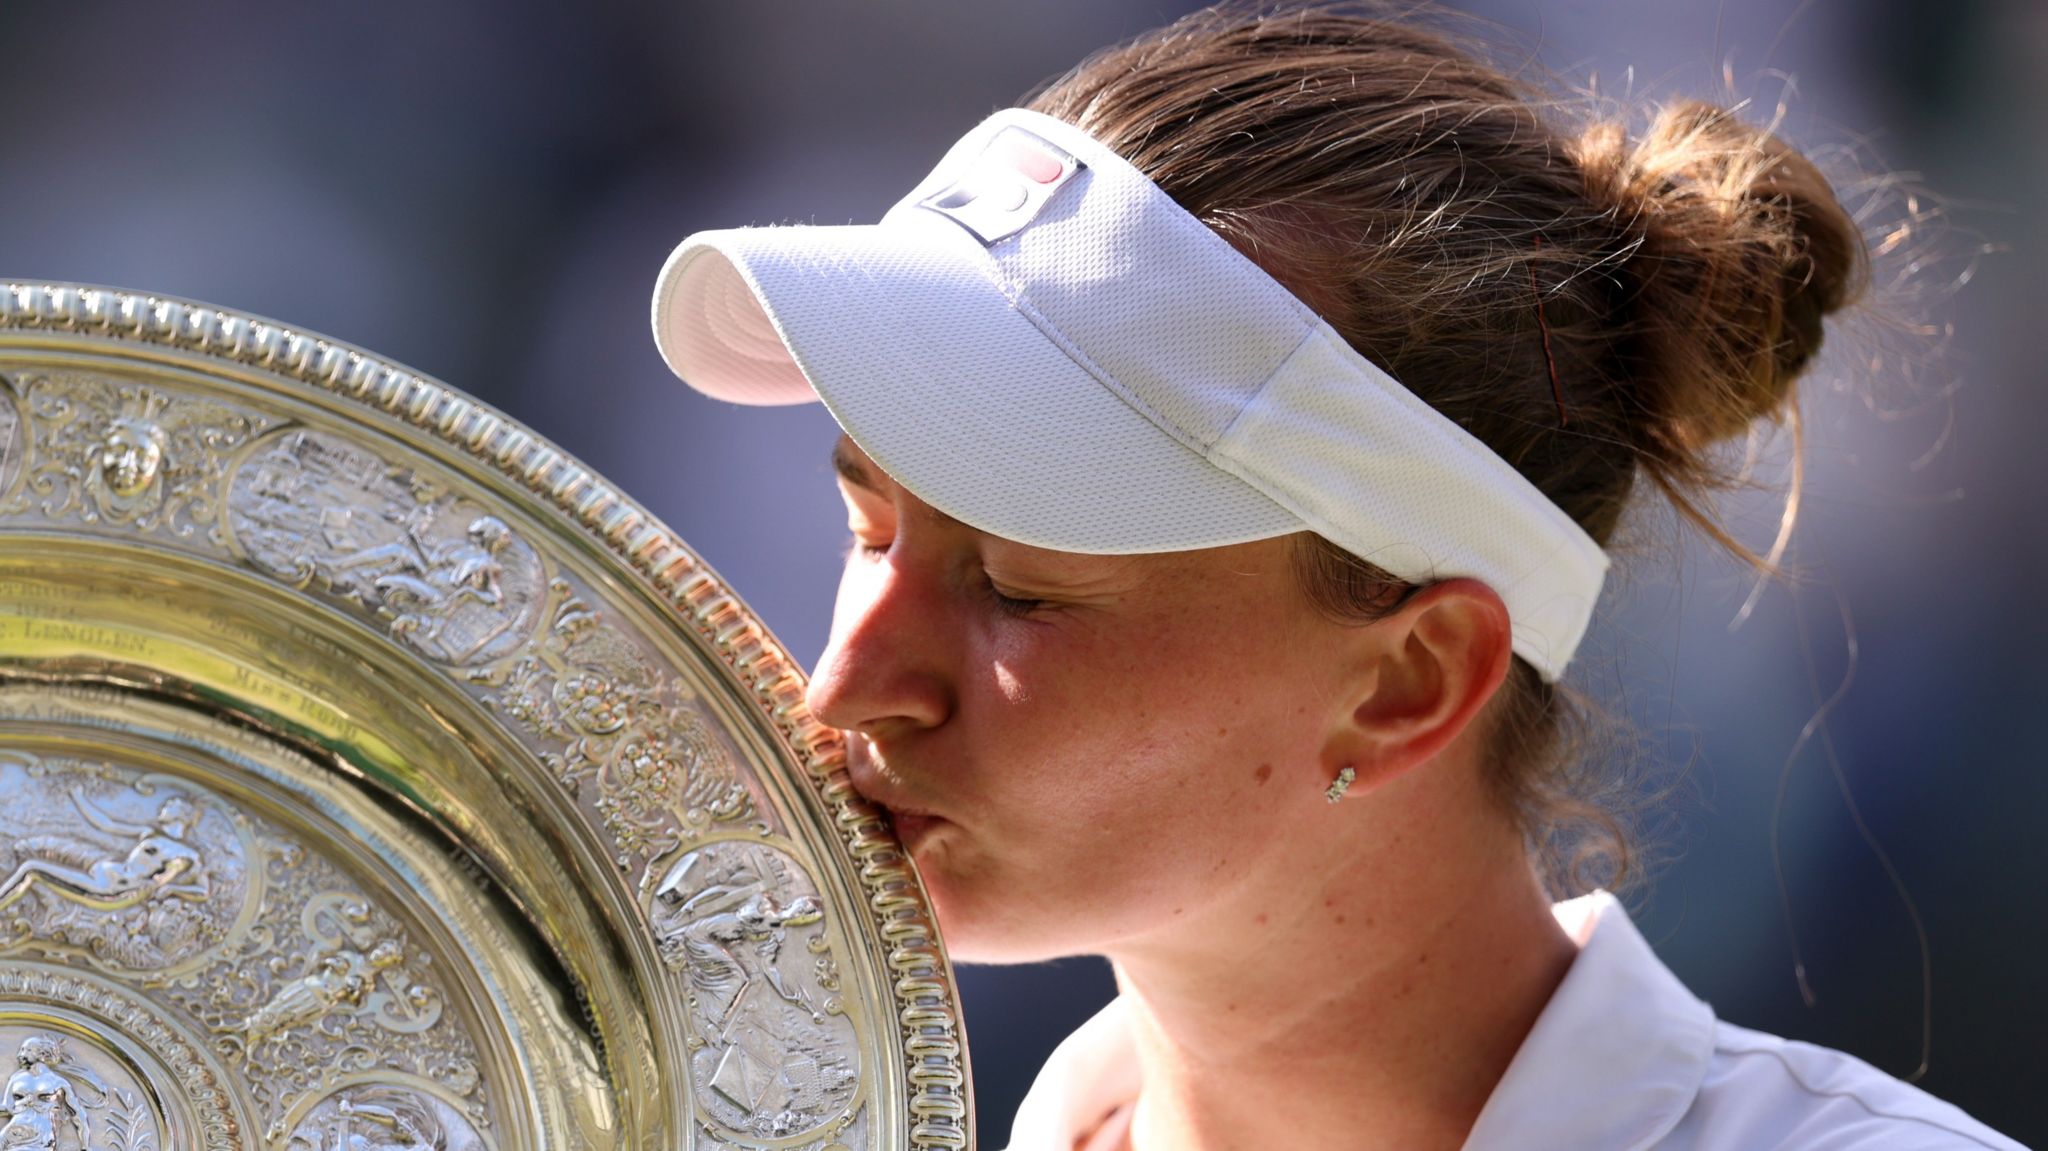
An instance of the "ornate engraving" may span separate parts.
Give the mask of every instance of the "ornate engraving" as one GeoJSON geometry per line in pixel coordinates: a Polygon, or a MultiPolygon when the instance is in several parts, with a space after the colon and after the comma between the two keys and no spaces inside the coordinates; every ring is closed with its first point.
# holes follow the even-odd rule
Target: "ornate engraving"
{"type": "Polygon", "coordinates": [[[265,421],[254,414],[208,400],[177,395],[141,384],[123,384],[95,377],[57,374],[30,378],[24,395],[35,436],[24,487],[0,510],[0,514],[20,513],[37,506],[45,517],[128,526],[141,531],[165,530],[184,539],[205,525],[210,540],[219,544],[217,484],[227,456],[261,429],[265,421]]]}
{"type": "MultiPolygon", "coordinates": [[[[38,346],[68,341],[111,357],[135,356],[134,346],[169,347],[199,363],[210,357],[243,381],[270,375],[321,394],[321,403],[359,427],[404,423],[409,434],[432,438],[530,492],[554,521],[547,529],[576,539],[611,594],[629,582],[667,602],[736,690],[731,701],[750,700],[775,730],[767,748],[741,738],[745,754],[787,755],[799,768],[793,794],[779,778],[755,781],[778,797],[774,806],[753,795],[749,829],[764,828],[785,801],[803,810],[806,837],[823,828],[819,862],[847,876],[856,897],[845,907],[829,904],[830,922],[878,943],[887,960],[880,973],[893,1020],[870,1037],[893,1065],[865,1068],[878,1110],[870,1128],[861,1113],[843,1130],[775,1141],[785,1151],[820,1151],[830,1143],[860,1148],[885,1137],[918,1148],[965,1148],[973,1137],[953,981],[918,881],[879,814],[852,791],[843,769],[840,737],[806,713],[799,667],[688,547],[620,492],[514,421],[442,385],[357,349],[235,313],[169,299],[66,286],[0,285],[0,337],[38,346]]],[[[611,693],[564,686],[565,704],[552,698],[564,668],[545,664],[534,671],[537,696],[520,692],[547,724],[617,742],[631,725],[608,732],[611,693]],[[559,712],[571,703],[586,713],[572,728],[559,712]]],[[[636,852],[665,864],[673,852],[695,846],[698,828],[656,819],[635,845],[633,819],[604,822],[627,871],[636,852]]],[[[671,1143],[687,1135],[705,1146],[760,1147],[764,1139],[717,1124],[686,1131],[662,1118],[658,1129],[671,1143]]],[[[586,819],[600,823],[594,802],[617,789],[591,761],[569,773],[586,819]]],[[[459,665],[479,687],[511,688],[502,667],[459,665]]],[[[239,1022],[268,999],[268,991],[218,1019],[217,1024],[239,1022]]],[[[665,871],[651,864],[641,871],[640,893],[647,902],[665,871]]],[[[785,960],[815,924],[786,927],[785,960]]],[[[572,762],[563,738],[551,745],[558,774],[572,762]]],[[[808,956],[821,981],[833,974],[831,955],[808,956]]],[[[720,736],[723,714],[691,700],[720,736]]],[[[865,951],[841,959],[863,964],[863,987],[873,975],[865,951]]],[[[749,994],[797,1011],[773,991],[749,994]]],[[[706,823],[704,833],[740,827],[737,821],[706,823]]],[[[291,967],[272,983],[308,973],[291,967]]],[[[785,985],[795,987],[797,973],[782,969],[785,985]]]]}
{"type": "Polygon", "coordinates": [[[36,1031],[19,1041],[15,1057],[16,1068],[0,1090],[0,1149],[18,1151],[158,1151],[160,1123],[144,1101],[145,1090],[124,1072],[107,1066],[97,1069],[68,1055],[62,1036],[36,1031]]]}
{"type": "Polygon", "coordinates": [[[10,488],[23,454],[21,443],[23,436],[21,414],[5,376],[0,378],[0,496],[4,496],[10,488]]]}
{"type": "MultiPolygon", "coordinates": [[[[252,732],[116,689],[0,682],[1,812],[29,777],[58,803],[74,789],[114,816],[138,821],[176,796],[207,819],[235,816],[252,901],[226,941],[174,973],[135,972],[77,991],[43,964],[0,958],[0,1043],[19,1043],[10,1024],[66,1035],[74,1053],[102,1042],[127,1066],[145,1070],[153,1091],[137,1097],[170,1117],[151,1151],[201,1147],[199,1124],[214,1121],[181,1099],[185,1085],[235,1114],[219,1146],[277,1151],[311,1108],[340,1090],[361,1085],[404,1084],[439,1099],[463,1120],[449,1130],[486,1132],[515,1146],[586,1146],[610,1124],[550,1128],[537,1143],[534,1122],[519,1111],[505,1116],[492,1102],[523,1069],[501,1061],[539,1049],[523,1030],[507,1030],[493,982],[526,974],[504,963],[509,949],[527,945],[487,920],[444,912],[452,900],[476,900],[484,880],[437,864],[431,840],[395,837],[376,811],[326,782],[316,765],[252,732]],[[115,763],[62,760],[44,747],[105,739],[104,752],[168,769],[145,775],[115,763]],[[213,772],[222,782],[205,788],[179,770],[213,772]],[[450,934],[477,956],[441,950],[450,934]]],[[[524,1071],[563,1079],[564,1090],[587,1093],[593,1113],[602,1117],[609,1087],[597,1074],[587,1084],[538,1061],[524,1071]]],[[[15,910],[55,897],[50,880],[37,878],[15,910]]],[[[187,832],[208,867],[215,853],[204,837],[187,832]]],[[[543,984],[518,984],[523,1001],[531,1002],[543,984]]],[[[72,808],[70,820],[90,829],[84,814],[72,808]]],[[[80,1151],[103,1151],[98,1135],[80,1151]]]]}
{"type": "Polygon", "coordinates": [[[505,671],[492,703],[545,742],[542,758],[571,792],[592,805],[616,845],[615,863],[622,868],[666,854],[715,825],[743,824],[755,817],[756,807],[745,780],[686,688],[620,627],[603,626],[603,616],[574,595],[566,580],[551,583],[552,624],[540,645],[505,671]]]}
{"type": "Polygon", "coordinates": [[[293,427],[272,435],[239,464],[228,482],[228,517],[237,550],[260,569],[297,586],[309,586],[367,610],[386,622],[391,636],[430,658],[458,666],[502,657],[526,641],[542,607],[543,570],[539,555],[505,523],[417,472],[391,463],[335,435],[293,427]]]}
{"type": "Polygon", "coordinates": [[[246,862],[248,831],[239,813],[187,783],[70,760],[48,760],[9,751],[0,757],[0,869],[0,953],[22,950],[78,955],[108,971],[170,973],[223,944],[244,912],[254,887],[246,862]]]}
{"type": "Polygon", "coordinates": [[[0,751],[0,861],[11,866],[0,896],[5,902],[6,950],[80,956],[114,974],[148,975],[163,998],[215,1035],[214,1047],[243,1071],[249,1096],[272,1121],[271,1139],[282,1136],[281,1117],[295,1102],[373,1067],[398,1071],[437,1084],[467,1105],[478,1122],[488,1115],[476,1045],[462,1029],[444,1024],[446,998],[426,952],[408,943],[404,928],[322,857],[189,782],[97,764],[0,751]]]}
{"type": "Polygon", "coordinates": [[[440,995],[427,984],[398,981],[393,974],[406,960],[405,946],[395,937],[377,938],[369,906],[355,895],[329,891],[310,899],[301,915],[302,931],[320,946],[306,959],[307,973],[278,986],[267,1001],[238,1022],[213,1028],[216,1033],[233,1036],[245,1056],[251,1047],[288,1033],[292,1029],[316,1024],[328,1035],[340,1034],[329,1018],[338,1014],[363,1018],[395,1034],[425,1031],[441,1016],[440,995]]]}
{"type": "Polygon", "coordinates": [[[38,1073],[26,1055],[65,1078],[76,1096],[92,1142],[88,1143],[60,1124],[66,1118],[53,1110],[59,1148],[93,1151],[180,1151],[195,1146],[207,1151],[242,1151],[242,1129],[219,1071],[155,1005],[116,984],[85,975],[28,966],[0,965],[0,1005],[10,1009],[0,1016],[0,1048],[14,1048],[17,1072],[38,1073]],[[70,1017],[72,1030],[54,1059],[44,1057],[49,1049],[29,1041],[52,1034],[47,1026],[19,1024],[24,1004],[28,1018],[70,1017]],[[81,1027],[124,1054],[120,1058],[75,1034],[81,1027]],[[137,1064],[153,1079],[154,1091],[136,1078],[137,1064]],[[168,1103],[177,1107],[176,1120],[158,1109],[168,1103]]]}
{"type": "Polygon", "coordinates": [[[485,1123],[489,1112],[476,1042],[444,1011],[447,998],[428,951],[412,943],[403,927],[323,858],[267,828],[260,828],[267,878],[264,914],[233,953],[165,989],[165,999],[184,1010],[215,1037],[213,1047],[244,1075],[248,1095],[268,1124],[266,1139],[277,1140],[286,1134],[288,1113],[303,1101],[364,1074],[405,1075],[437,1085],[461,1103],[473,1122],[485,1123]]]}
{"type": "Polygon", "coordinates": [[[284,1151],[487,1151],[483,1137],[458,1110],[431,1094],[402,1087],[383,1085],[350,1087],[322,1099],[294,1128],[284,1144],[284,1151]]]}
{"type": "Polygon", "coordinates": [[[859,1085],[856,1036],[835,991],[822,977],[832,972],[820,898],[808,874],[784,851],[754,840],[725,840],[690,851],[669,868],[654,894],[651,916],[665,961],[686,975],[693,1047],[691,1067],[700,1107],[728,1132],[784,1140],[812,1133],[832,1122],[844,1126],[859,1085]]]}
{"type": "MultiPolygon", "coordinates": [[[[864,1107],[849,1124],[822,1137],[778,1144],[778,1151],[853,1151],[870,1146],[866,1131],[866,1111],[864,1107]]],[[[740,1151],[757,1147],[753,1141],[733,1142],[734,1135],[707,1124],[699,1123],[696,1128],[697,1137],[692,1146],[695,1151],[740,1151]]]]}
{"type": "MultiPolygon", "coordinates": [[[[38,879],[62,898],[102,911],[126,910],[158,895],[202,902],[211,894],[201,851],[183,840],[197,813],[192,803],[181,794],[170,793],[147,823],[130,824],[111,817],[75,787],[68,796],[84,822],[101,833],[136,840],[123,859],[101,858],[82,869],[36,855],[22,861],[13,874],[0,883],[0,908],[19,900],[38,879]]],[[[30,849],[61,850],[77,842],[35,843],[30,849]]],[[[99,854],[89,844],[83,855],[99,854]]]]}

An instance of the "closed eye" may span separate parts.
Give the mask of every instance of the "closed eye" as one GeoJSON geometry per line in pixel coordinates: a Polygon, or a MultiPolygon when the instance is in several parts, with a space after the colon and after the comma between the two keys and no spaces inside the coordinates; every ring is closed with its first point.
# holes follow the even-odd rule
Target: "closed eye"
{"type": "Polygon", "coordinates": [[[984,584],[993,604],[1005,614],[1020,618],[1027,617],[1048,606],[1048,600],[1012,596],[1005,593],[992,582],[984,580],[984,584]]]}

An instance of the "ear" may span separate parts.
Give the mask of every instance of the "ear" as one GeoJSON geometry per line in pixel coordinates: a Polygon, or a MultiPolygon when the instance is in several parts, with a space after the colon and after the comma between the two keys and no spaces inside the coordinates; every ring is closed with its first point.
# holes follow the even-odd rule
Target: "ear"
{"type": "Polygon", "coordinates": [[[1359,629],[1356,669],[1323,750],[1325,774],[1333,779],[1345,765],[1357,773],[1352,795],[1361,794],[1436,756],[1466,730],[1504,681],[1512,659],[1510,620],[1503,601],[1489,586],[1475,579],[1458,578],[1423,587],[1391,615],[1359,629]]]}

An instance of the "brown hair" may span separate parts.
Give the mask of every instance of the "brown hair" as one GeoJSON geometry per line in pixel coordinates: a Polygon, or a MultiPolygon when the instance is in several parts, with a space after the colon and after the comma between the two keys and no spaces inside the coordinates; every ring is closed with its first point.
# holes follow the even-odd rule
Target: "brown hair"
{"type": "MultiPolygon", "coordinates": [[[[1797,424],[1793,382],[1821,345],[1822,317],[1855,299],[1867,278],[1864,237],[1815,166],[1781,140],[1714,105],[1686,100],[1657,108],[1633,140],[1624,123],[1493,66],[1465,38],[1419,23],[1414,4],[1395,13],[1374,5],[1210,9],[1090,59],[1040,93],[1030,106],[1080,126],[1122,155],[1321,314],[1363,354],[1507,460],[1605,546],[1641,477],[1688,522],[1762,570],[1771,565],[1724,530],[1706,497],[1737,482],[1737,461],[1717,446],[1763,419],[1797,424]]],[[[1626,813],[1602,764],[1580,753],[1594,725],[1587,701],[1519,660],[1492,708],[1491,782],[1559,892],[1627,878],[1632,851],[1626,813]]],[[[1318,537],[1304,535],[1296,565],[1310,599],[1341,619],[1369,622],[1400,601],[1406,585],[1318,537]]]]}

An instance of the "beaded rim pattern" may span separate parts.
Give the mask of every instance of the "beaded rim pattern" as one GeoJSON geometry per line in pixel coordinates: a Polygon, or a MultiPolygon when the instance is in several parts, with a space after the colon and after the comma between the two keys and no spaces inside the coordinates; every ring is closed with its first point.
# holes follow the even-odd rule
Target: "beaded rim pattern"
{"type": "Polygon", "coordinates": [[[60,331],[173,348],[268,371],[389,413],[492,466],[593,532],[701,637],[751,695],[804,768],[861,883],[872,920],[884,943],[907,1064],[910,1147],[955,1150],[971,1145],[970,1087],[954,977],[936,933],[925,891],[879,811],[854,791],[845,769],[843,738],[810,715],[804,700],[805,681],[794,660],[697,554],[637,503],[516,420],[441,383],[356,347],[232,310],[170,297],[70,284],[11,282],[0,287],[0,330],[60,331]]]}

